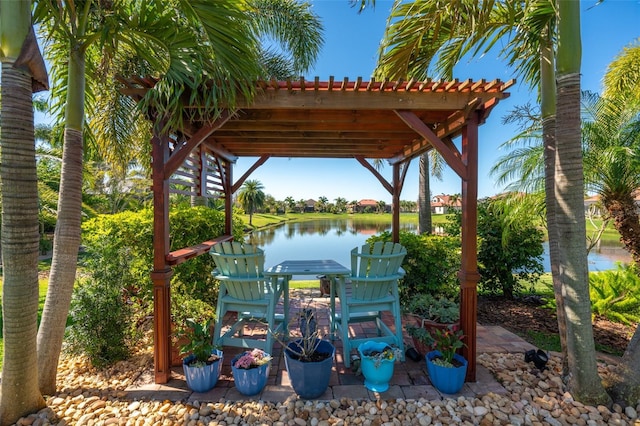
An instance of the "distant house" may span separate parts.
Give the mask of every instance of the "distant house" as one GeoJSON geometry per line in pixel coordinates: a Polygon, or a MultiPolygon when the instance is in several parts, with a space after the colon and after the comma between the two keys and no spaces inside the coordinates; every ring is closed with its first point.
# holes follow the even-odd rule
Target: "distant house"
{"type": "Polygon", "coordinates": [[[315,212],[315,206],[317,203],[317,201],[312,199],[308,199],[305,204],[304,212],[307,213],[311,212],[315,212]]]}
{"type": "Polygon", "coordinates": [[[457,211],[461,211],[462,207],[460,197],[456,197],[448,195],[440,194],[432,197],[431,204],[431,209],[433,214],[446,214],[453,210],[457,211]]]}
{"type": "MultiPolygon", "coordinates": [[[[352,206],[352,211],[360,213],[365,212],[378,212],[378,201],[371,199],[363,199],[358,202],[356,206],[352,206]]],[[[391,212],[391,204],[385,204],[384,208],[384,212],[391,212]]]]}
{"type": "MultiPolygon", "coordinates": [[[[604,213],[600,195],[596,194],[585,198],[584,203],[585,214],[590,214],[596,216],[600,216],[604,213]]],[[[636,208],[636,213],[640,214],[640,188],[633,192],[633,195],[636,208]]]]}
{"type": "Polygon", "coordinates": [[[589,213],[596,216],[600,216],[602,213],[600,203],[600,195],[594,195],[584,199],[584,204],[585,214],[589,215],[589,213]]]}

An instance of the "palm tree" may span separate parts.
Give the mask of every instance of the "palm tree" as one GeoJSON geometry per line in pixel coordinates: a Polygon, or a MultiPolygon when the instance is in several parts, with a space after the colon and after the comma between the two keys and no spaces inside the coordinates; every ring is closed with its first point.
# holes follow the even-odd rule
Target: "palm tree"
{"type": "Polygon", "coordinates": [[[334,199],[337,213],[344,213],[346,210],[347,202],[346,198],[338,197],[334,199]]]}
{"type": "MultiPolygon", "coordinates": [[[[559,267],[561,261],[557,244],[558,228],[556,221],[556,202],[553,183],[559,178],[554,173],[560,169],[556,166],[557,157],[555,115],[554,41],[556,37],[556,4],[552,1],[520,2],[479,2],[471,0],[456,2],[442,2],[435,0],[417,0],[412,2],[396,2],[390,16],[386,34],[381,46],[381,52],[376,74],[392,78],[406,77],[426,78],[434,57],[438,58],[435,71],[445,78],[450,78],[455,65],[464,56],[486,53],[499,41],[505,44],[500,53],[530,85],[539,87],[545,138],[545,178],[551,265],[563,353],[567,354],[568,347],[563,292],[566,283],[560,280],[559,267]]],[[[569,366],[573,374],[581,363],[580,359],[569,359],[565,355],[564,360],[577,361],[569,366]]],[[[590,317],[580,317],[581,323],[591,325],[590,317]]],[[[581,300],[583,310],[579,313],[584,316],[585,300],[581,300]]],[[[601,388],[588,390],[600,394],[601,388]]],[[[591,358],[594,354],[581,353],[591,358]]],[[[578,381],[576,386],[580,387],[584,384],[578,381]]],[[[583,260],[586,265],[586,252],[583,260]]]]}
{"type": "Polygon", "coordinates": [[[296,203],[293,197],[289,196],[285,198],[284,202],[289,211],[291,211],[295,209],[296,203]]]}
{"type": "Polygon", "coordinates": [[[419,162],[419,185],[418,204],[419,214],[418,233],[431,233],[433,228],[432,223],[431,206],[430,175],[432,175],[441,181],[442,177],[443,159],[434,149],[421,155],[419,162]]]}
{"type": "MultiPolygon", "coordinates": [[[[252,82],[257,76],[270,76],[275,68],[299,71],[307,69],[316,56],[322,41],[321,29],[315,16],[309,12],[309,6],[292,0],[263,0],[247,1],[225,0],[173,0],[166,2],[123,0],[111,2],[88,0],[80,7],[74,2],[37,1],[34,16],[49,40],[49,57],[56,83],[53,95],[55,112],[64,125],[63,168],[49,287],[38,337],[38,361],[40,386],[43,393],[52,394],[55,390],[55,376],[75,275],[80,233],[83,144],[85,112],[94,113],[93,96],[85,95],[97,93],[104,76],[113,75],[115,65],[129,72],[148,70],[165,77],[141,104],[142,111],[153,105],[156,113],[179,121],[183,93],[202,93],[203,99],[191,99],[207,107],[195,113],[209,119],[221,101],[233,107],[238,93],[251,100],[254,89],[252,82]],[[290,61],[261,48],[259,37],[264,34],[272,34],[272,40],[283,44],[282,52],[290,53],[290,61]],[[202,83],[209,79],[217,81],[216,90],[198,91],[202,83]]],[[[114,114],[112,118],[103,121],[108,124],[131,126],[132,120],[120,121],[122,114],[114,114]]],[[[115,94],[112,103],[123,108],[134,106],[115,94]]],[[[99,127],[100,133],[107,134],[103,141],[127,141],[120,138],[110,140],[108,131],[99,127]]]]}
{"type": "Polygon", "coordinates": [[[238,195],[238,200],[245,212],[249,214],[250,220],[249,225],[252,225],[252,217],[255,211],[263,206],[265,201],[265,195],[263,191],[264,187],[258,180],[247,180],[243,185],[238,195]]]}
{"type": "Polygon", "coordinates": [[[564,269],[562,281],[566,315],[568,362],[571,373],[571,388],[576,399],[595,405],[609,405],[611,401],[602,384],[597,367],[590,306],[587,256],[585,243],[586,233],[584,210],[584,189],[580,118],[580,74],[581,52],[580,23],[580,3],[569,0],[560,0],[558,12],[557,93],[555,194],[556,204],[557,235],[549,237],[557,239],[561,265],[564,269]]]}
{"type": "Polygon", "coordinates": [[[630,103],[640,109],[640,94],[637,88],[637,83],[640,79],[640,39],[637,39],[627,47],[610,63],[604,78],[604,82],[605,88],[604,95],[609,98],[616,99],[625,99],[630,103]]]}
{"type": "Polygon", "coordinates": [[[320,196],[318,199],[318,201],[316,204],[315,209],[320,212],[324,212],[326,209],[328,201],[328,198],[324,196],[320,196]]]}
{"type": "Polygon", "coordinates": [[[298,199],[297,205],[300,211],[300,213],[304,213],[305,212],[306,204],[306,200],[302,199],[300,199],[299,201],[298,199]]]}
{"type": "Polygon", "coordinates": [[[3,56],[1,78],[2,99],[0,117],[0,191],[2,195],[2,230],[1,237],[3,272],[2,303],[4,347],[2,379],[0,386],[0,425],[14,424],[22,416],[37,411],[46,406],[38,387],[36,346],[38,306],[38,273],[37,266],[39,250],[38,197],[32,93],[48,88],[47,76],[31,23],[31,1],[2,1],[0,3],[0,51],[3,56]]]}

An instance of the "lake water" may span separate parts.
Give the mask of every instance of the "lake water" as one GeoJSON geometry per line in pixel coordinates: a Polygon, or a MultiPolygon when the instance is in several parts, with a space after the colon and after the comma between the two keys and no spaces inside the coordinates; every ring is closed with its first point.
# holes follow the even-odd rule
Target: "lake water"
{"type": "MultiPolygon", "coordinates": [[[[356,218],[345,219],[323,219],[300,222],[285,223],[276,227],[255,231],[245,240],[262,248],[265,252],[265,269],[286,260],[323,259],[332,259],[347,267],[350,267],[350,252],[353,248],[364,244],[369,237],[391,229],[391,224],[383,224],[356,218]]],[[[618,245],[614,247],[601,247],[593,250],[589,255],[589,271],[598,271],[610,269],[615,269],[615,261],[629,262],[630,258],[627,252],[618,245]]],[[[546,272],[550,271],[550,266],[548,254],[548,246],[545,242],[544,247],[543,264],[546,272]]],[[[401,229],[411,232],[417,232],[417,226],[413,224],[401,224],[401,229]]],[[[309,277],[296,277],[296,279],[309,279],[309,277]]]]}

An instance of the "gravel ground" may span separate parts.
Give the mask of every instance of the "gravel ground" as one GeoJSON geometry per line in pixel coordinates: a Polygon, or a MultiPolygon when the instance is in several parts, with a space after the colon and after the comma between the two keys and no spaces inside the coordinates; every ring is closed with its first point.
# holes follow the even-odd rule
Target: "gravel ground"
{"type": "MultiPolygon", "coordinates": [[[[101,371],[93,369],[83,359],[66,357],[61,360],[58,375],[58,393],[47,398],[47,408],[20,420],[17,425],[167,425],[310,425],[314,426],[371,425],[514,425],[640,425],[638,417],[640,405],[624,407],[615,404],[612,408],[586,406],[574,400],[566,390],[558,374],[560,366],[558,357],[552,357],[548,364],[549,369],[541,372],[524,362],[522,354],[480,354],[478,361],[488,368],[509,391],[506,395],[488,394],[478,398],[464,398],[437,400],[394,400],[360,401],[347,399],[326,401],[312,401],[294,400],[276,404],[261,401],[239,402],[173,403],[169,401],[138,401],[128,398],[126,389],[152,363],[152,352],[148,349],[128,360],[101,371]]],[[[606,375],[614,366],[601,364],[601,374],[606,375]]]]}

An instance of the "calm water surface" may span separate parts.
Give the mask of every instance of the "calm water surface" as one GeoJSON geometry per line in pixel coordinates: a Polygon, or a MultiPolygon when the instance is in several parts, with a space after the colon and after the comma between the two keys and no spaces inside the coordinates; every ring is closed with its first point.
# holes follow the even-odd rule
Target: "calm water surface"
{"type": "MultiPolygon", "coordinates": [[[[364,244],[369,237],[391,229],[391,224],[383,224],[355,218],[345,219],[321,219],[301,222],[287,223],[267,229],[254,232],[246,238],[247,242],[257,245],[265,251],[265,269],[286,260],[325,259],[332,259],[347,267],[350,267],[350,252],[353,248],[364,244]]],[[[616,268],[616,262],[629,262],[630,258],[627,252],[618,245],[594,248],[589,255],[589,271],[598,271],[616,268]]],[[[545,242],[544,247],[543,264],[546,272],[550,271],[548,252],[548,246],[545,242]]],[[[417,232],[417,226],[413,224],[401,223],[401,229],[411,232],[417,232]]],[[[293,277],[297,279],[308,279],[311,277],[293,277]]]]}
{"type": "MultiPolygon", "coordinates": [[[[247,242],[257,245],[265,251],[265,269],[286,260],[325,259],[332,259],[345,266],[350,267],[350,251],[355,247],[363,245],[369,237],[391,229],[391,224],[382,224],[360,219],[346,218],[348,219],[323,219],[283,224],[272,228],[256,231],[246,238],[247,242]]],[[[411,232],[417,232],[417,225],[401,223],[401,229],[411,232]]]]}

